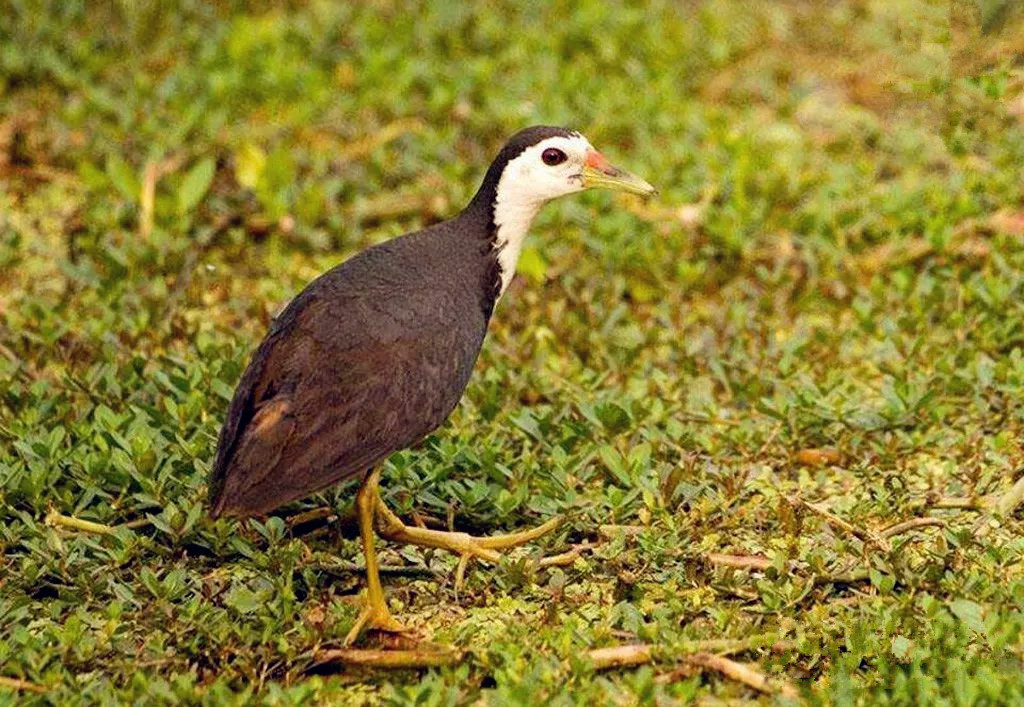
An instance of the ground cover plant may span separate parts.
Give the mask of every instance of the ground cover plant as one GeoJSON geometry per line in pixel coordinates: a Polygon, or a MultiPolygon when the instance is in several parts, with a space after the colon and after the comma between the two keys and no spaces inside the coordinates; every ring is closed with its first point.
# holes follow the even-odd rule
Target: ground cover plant
{"type": "Polygon", "coordinates": [[[0,18],[0,702],[295,703],[306,701],[537,704],[803,699],[813,703],[1015,703],[1024,698],[1024,577],[1020,470],[1024,465],[1024,25],[1014,3],[921,1],[601,3],[356,3],[46,3],[12,0],[0,18]],[[474,565],[456,594],[453,556],[379,544],[392,609],[431,642],[466,652],[451,666],[389,671],[324,660],[354,621],[362,577],[348,484],[247,524],[206,519],[205,482],[222,416],[246,359],[278,309],[311,278],[365,246],[452,215],[470,196],[503,138],[532,123],[568,124],[662,189],[652,203],[595,193],[550,205],[539,217],[464,399],[448,423],[417,448],[394,455],[384,470],[385,499],[402,517],[488,534],[567,515],[563,527],[494,568],[474,565]],[[607,667],[595,649],[625,650],[626,667],[607,667]],[[563,566],[540,568],[541,555],[575,552],[563,566]]]}

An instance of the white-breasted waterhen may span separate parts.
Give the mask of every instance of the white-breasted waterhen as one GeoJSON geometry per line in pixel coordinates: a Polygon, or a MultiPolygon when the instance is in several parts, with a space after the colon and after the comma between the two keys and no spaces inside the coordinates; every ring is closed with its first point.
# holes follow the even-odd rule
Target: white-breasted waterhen
{"type": "Polygon", "coordinates": [[[414,444],[443,423],[461,398],[479,353],[494,306],[510,283],[528,226],[545,201],[593,187],[605,187],[648,196],[656,191],[646,181],[612,165],[579,132],[540,125],[514,134],[491,165],[477,194],[460,214],[449,220],[369,248],[311,282],[273,323],[242,376],[221,431],[209,486],[213,517],[258,515],[357,475],[364,475],[355,501],[368,574],[366,604],[345,642],[352,642],[364,628],[403,630],[389,613],[380,582],[372,536],[375,524],[383,538],[446,550],[495,562],[499,550],[531,541],[557,525],[557,519],[530,531],[486,538],[405,525],[379,498],[379,464],[394,452],[414,444]]]}

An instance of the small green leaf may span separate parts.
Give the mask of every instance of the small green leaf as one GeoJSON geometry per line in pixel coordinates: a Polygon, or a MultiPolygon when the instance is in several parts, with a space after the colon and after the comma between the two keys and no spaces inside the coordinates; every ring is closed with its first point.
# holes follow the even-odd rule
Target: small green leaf
{"type": "Polygon", "coordinates": [[[913,643],[908,639],[901,635],[896,635],[892,641],[892,654],[899,661],[904,662],[910,660],[913,647],[913,643]]]}
{"type": "Polygon", "coordinates": [[[623,486],[631,486],[631,479],[623,455],[610,445],[605,444],[598,447],[598,454],[605,467],[614,477],[619,484],[623,486]]]}
{"type": "Polygon", "coordinates": [[[295,159],[291,151],[282,147],[278,147],[269,154],[266,159],[265,179],[268,186],[272,191],[277,192],[287,190],[293,185],[297,173],[295,159]]]}
{"type": "Polygon", "coordinates": [[[234,393],[234,388],[220,379],[213,379],[211,386],[213,392],[225,400],[228,401],[232,400],[234,393]]]}
{"type": "Polygon", "coordinates": [[[624,431],[630,428],[632,424],[631,416],[628,411],[621,406],[615,403],[606,403],[596,407],[596,413],[602,424],[609,432],[616,433],[624,431]]]}
{"type": "Polygon", "coordinates": [[[133,202],[139,201],[141,188],[139,180],[129,164],[117,155],[109,155],[106,164],[106,174],[116,189],[126,198],[133,202]]]}
{"type": "Polygon", "coordinates": [[[264,601],[260,594],[243,585],[235,585],[227,594],[225,598],[225,603],[240,614],[246,614],[255,612],[264,601]]]}
{"type": "Polygon", "coordinates": [[[267,156],[264,150],[255,144],[246,143],[234,154],[235,170],[235,177],[239,184],[247,189],[254,190],[260,185],[266,168],[267,156]]]}
{"type": "Polygon", "coordinates": [[[874,568],[869,569],[869,577],[871,584],[877,588],[883,594],[887,594],[891,593],[895,586],[895,579],[890,575],[885,574],[874,568]]]}
{"type": "Polygon", "coordinates": [[[162,585],[154,572],[149,567],[143,567],[140,571],[138,577],[141,583],[154,597],[158,597],[162,596],[162,585]]]}
{"type": "Polygon", "coordinates": [[[524,408],[509,417],[510,421],[520,429],[536,439],[543,439],[543,434],[540,429],[539,425],[535,416],[529,409],[524,408]]]}
{"type": "Polygon", "coordinates": [[[545,280],[548,264],[540,253],[537,248],[529,246],[522,250],[518,263],[518,271],[532,283],[537,285],[545,280]]]}
{"type": "Polygon", "coordinates": [[[211,158],[205,158],[192,167],[186,174],[178,189],[177,196],[179,213],[183,214],[192,210],[202,199],[210,188],[215,172],[215,161],[211,158]]]}
{"type": "Polygon", "coordinates": [[[951,612],[972,631],[981,634],[985,634],[985,628],[983,618],[983,607],[972,601],[965,599],[957,599],[950,602],[948,606],[951,612]]]}

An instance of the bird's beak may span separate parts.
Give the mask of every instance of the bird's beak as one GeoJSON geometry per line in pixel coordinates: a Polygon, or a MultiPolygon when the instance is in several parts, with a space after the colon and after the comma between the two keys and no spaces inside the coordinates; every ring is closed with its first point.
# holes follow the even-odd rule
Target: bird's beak
{"type": "Polygon", "coordinates": [[[657,191],[653,186],[641,178],[613,165],[598,151],[591,148],[587,151],[585,163],[582,171],[584,188],[593,188],[597,187],[623,191],[644,196],[651,196],[657,191]]]}

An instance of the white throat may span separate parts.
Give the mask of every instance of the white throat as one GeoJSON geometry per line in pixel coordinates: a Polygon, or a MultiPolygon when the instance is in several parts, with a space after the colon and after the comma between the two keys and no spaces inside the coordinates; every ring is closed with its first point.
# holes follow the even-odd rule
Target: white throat
{"type": "Polygon", "coordinates": [[[583,190],[581,172],[590,144],[578,132],[549,138],[531,146],[507,163],[496,187],[493,217],[496,232],[494,245],[501,270],[501,284],[498,297],[503,294],[513,279],[517,262],[530,225],[544,203],[552,199],[583,190]],[[565,161],[546,164],[542,158],[545,150],[550,147],[561,153],[565,161]]]}
{"type": "Polygon", "coordinates": [[[494,211],[494,221],[496,229],[495,248],[498,252],[497,259],[500,266],[501,286],[498,295],[500,299],[513,279],[524,240],[534,218],[543,204],[544,200],[526,199],[521,195],[507,188],[505,176],[498,183],[494,211]]]}

